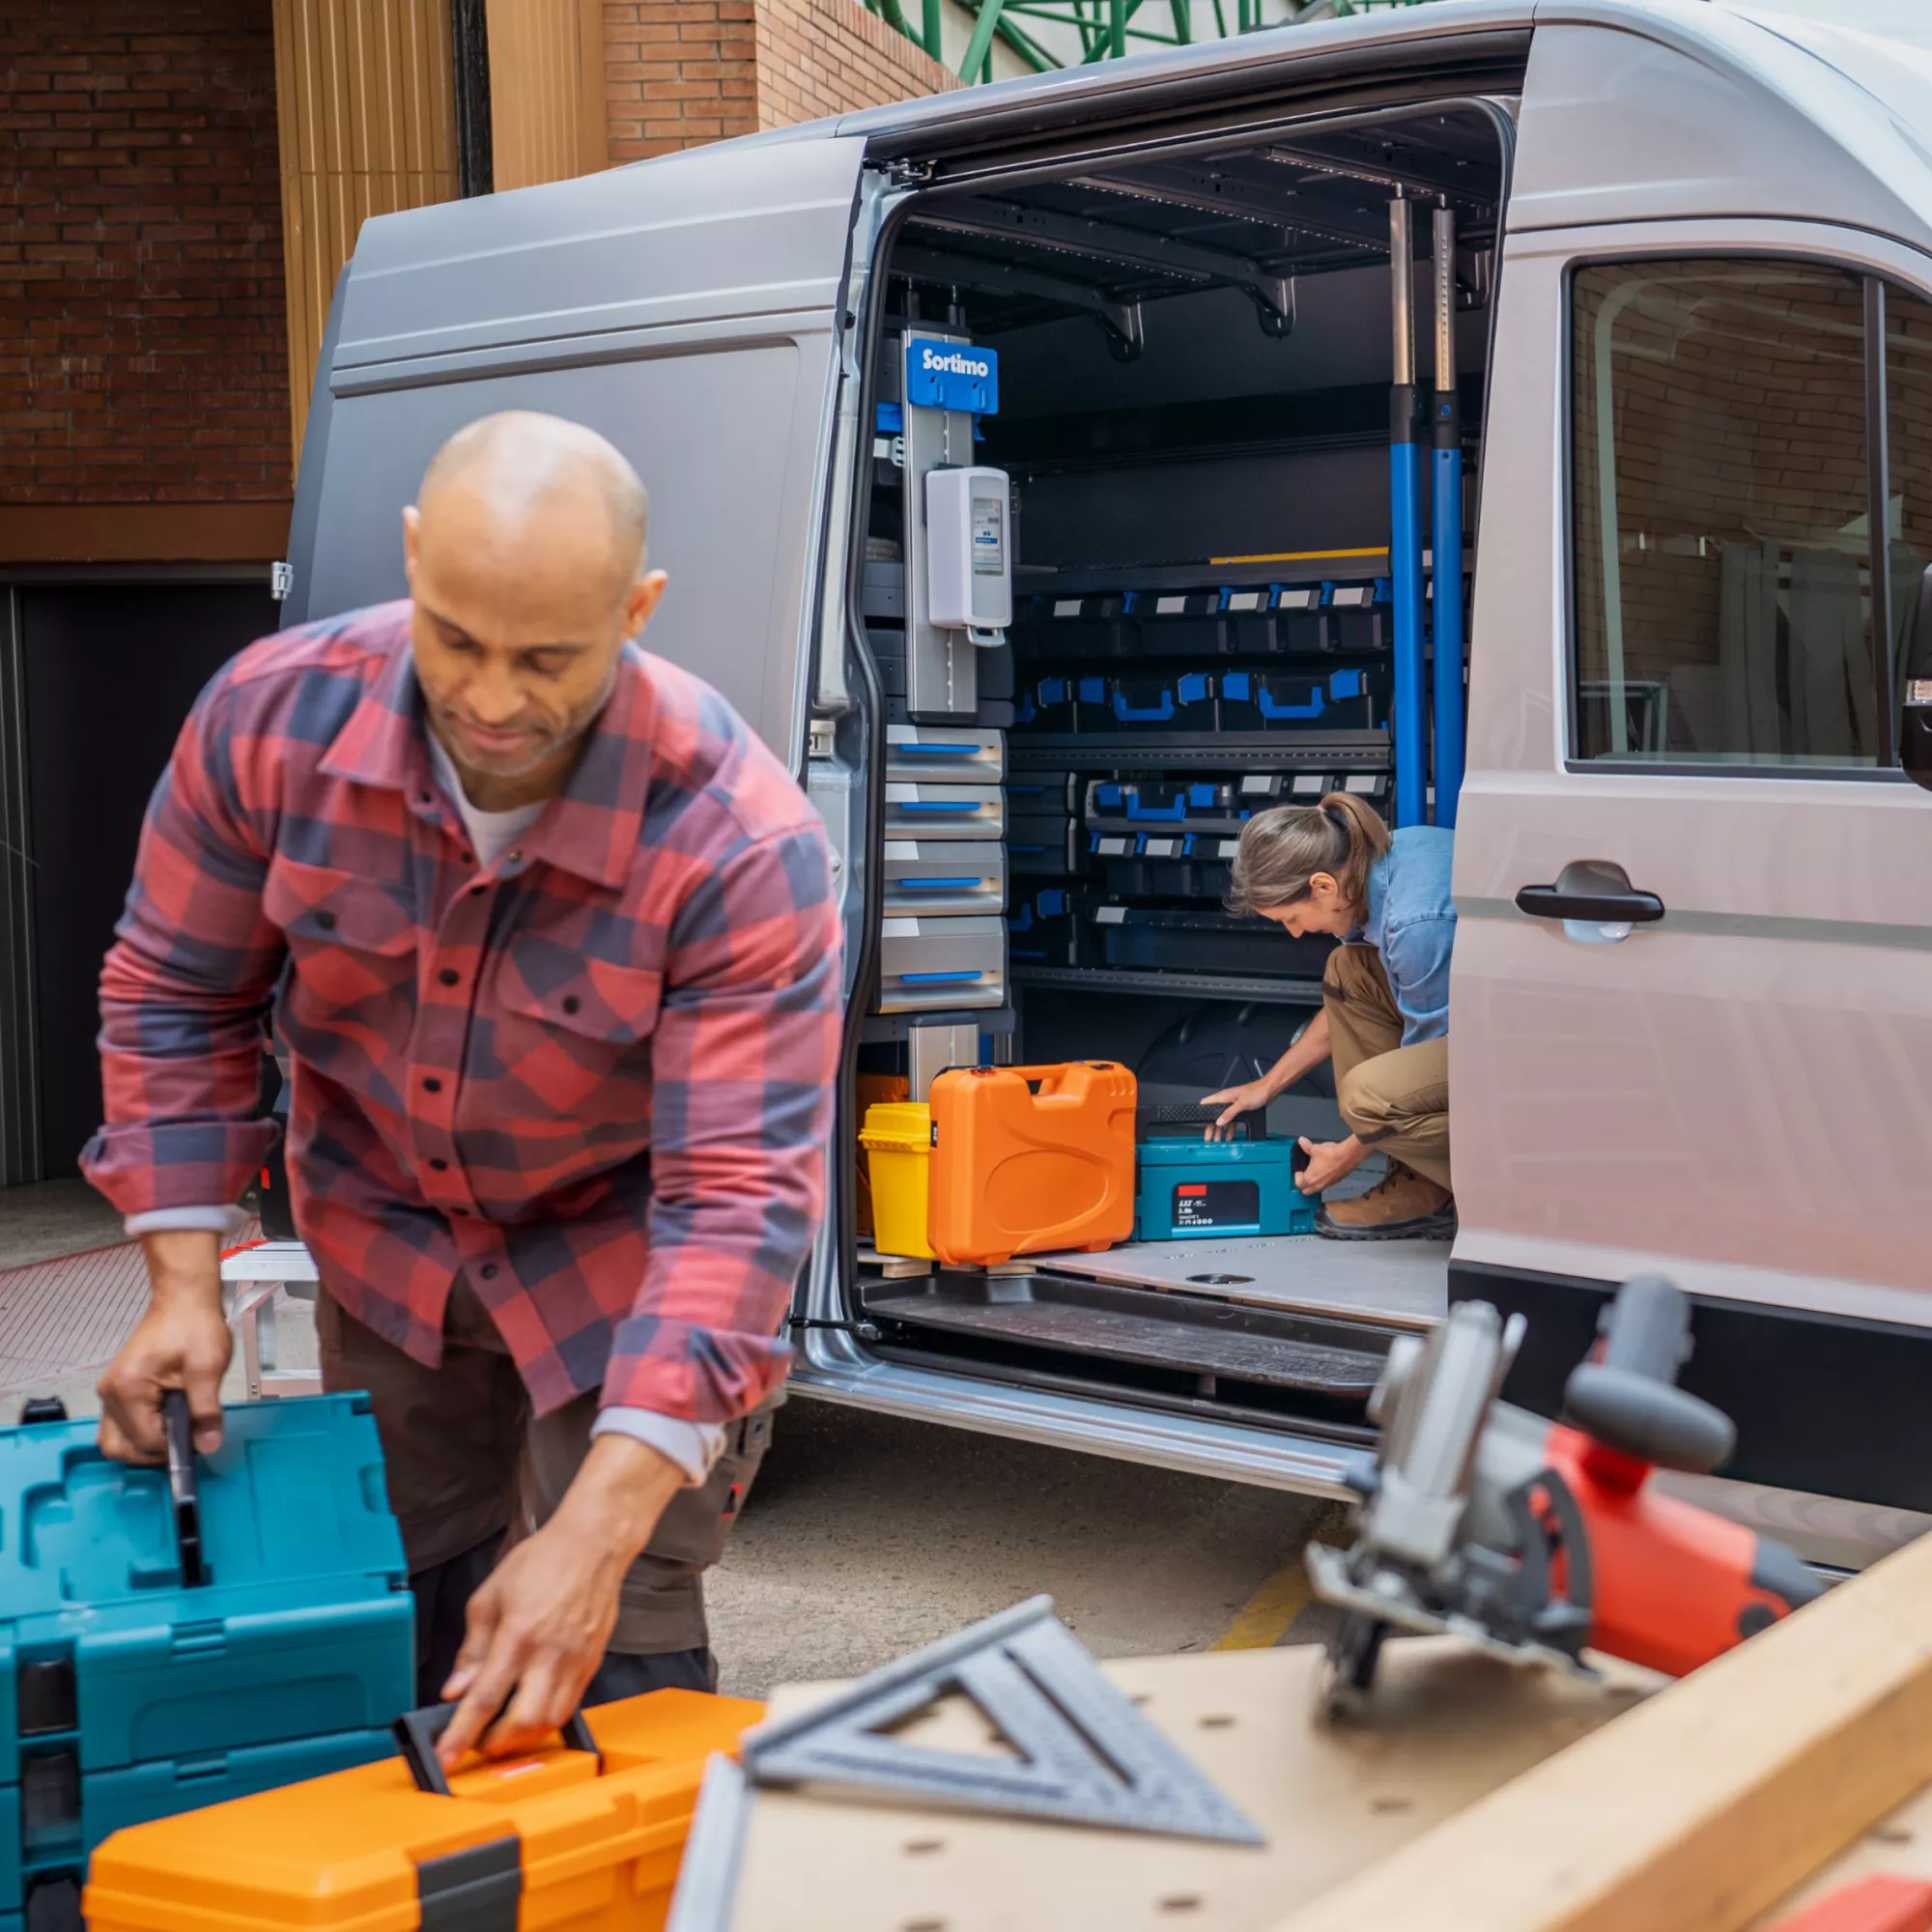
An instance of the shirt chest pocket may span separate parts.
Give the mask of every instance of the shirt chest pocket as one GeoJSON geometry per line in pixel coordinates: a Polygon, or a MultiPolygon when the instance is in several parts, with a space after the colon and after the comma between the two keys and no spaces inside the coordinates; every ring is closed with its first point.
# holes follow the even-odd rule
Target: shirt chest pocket
{"type": "Polygon", "coordinates": [[[317,1022],[353,1013],[374,1002],[390,1002],[400,993],[413,1003],[417,942],[415,921],[381,884],[345,869],[309,865],[278,854],[264,884],[263,910],[285,935],[292,966],[289,999],[299,1016],[317,1022]]]}
{"type": "Polygon", "coordinates": [[[591,1124],[648,1131],[650,1041],[659,1018],[664,978],[655,970],[567,955],[552,946],[513,945],[499,964],[489,1020],[497,1077],[511,1082],[515,1108],[591,1124]]]}

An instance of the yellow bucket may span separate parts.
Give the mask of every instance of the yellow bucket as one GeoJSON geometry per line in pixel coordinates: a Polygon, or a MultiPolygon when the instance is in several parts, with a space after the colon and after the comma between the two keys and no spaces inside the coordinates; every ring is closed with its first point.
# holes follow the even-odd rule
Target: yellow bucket
{"type": "Polygon", "coordinates": [[[931,1259],[934,1253],[927,1241],[928,1173],[931,1154],[931,1122],[927,1103],[877,1102],[867,1109],[860,1139],[868,1155],[875,1247],[880,1254],[931,1259]]]}

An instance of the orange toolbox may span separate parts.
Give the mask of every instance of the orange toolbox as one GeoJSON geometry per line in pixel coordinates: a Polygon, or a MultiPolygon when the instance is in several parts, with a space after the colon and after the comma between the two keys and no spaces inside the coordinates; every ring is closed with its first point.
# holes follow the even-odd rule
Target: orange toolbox
{"type": "Polygon", "coordinates": [[[706,1761],[711,1752],[734,1750],[740,1734],[764,1715],[760,1703],[668,1689],[600,1706],[573,1719],[557,1745],[504,1759],[473,1758],[444,1778],[432,1747],[455,1707],[437,1706],[397,1720],[401,1756],[117,1832],[95,1852],[82,1908],[91,1932],[656,1932],[664,1925],[706,1761]]]}
{"type": "Polygon", "coordinates": [[[1130,1070],[1113,1062],[1078,1062],[1054,1065],[953,1069],[933,1079],[929,1098],[933,1134],[927,1237],[936,1258],[949,1264],[992,1264],[1024,1254],[1062,1249],[1099,1251],[1130,1237],[1134,1223],[1136,1080],[1130,1070]]]}

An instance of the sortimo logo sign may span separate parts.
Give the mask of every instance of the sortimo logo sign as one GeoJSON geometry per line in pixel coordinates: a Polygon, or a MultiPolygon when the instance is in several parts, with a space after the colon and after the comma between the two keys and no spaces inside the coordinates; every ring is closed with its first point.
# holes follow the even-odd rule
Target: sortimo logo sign
{"type": "Polygon", "coordinates": [[[921,367],[928,373],[967,376],[983,380],[990,376],[992,364],[985,357],[962,353],[956,350],[949,352],[928,344],[922,345],[921,367]]]}

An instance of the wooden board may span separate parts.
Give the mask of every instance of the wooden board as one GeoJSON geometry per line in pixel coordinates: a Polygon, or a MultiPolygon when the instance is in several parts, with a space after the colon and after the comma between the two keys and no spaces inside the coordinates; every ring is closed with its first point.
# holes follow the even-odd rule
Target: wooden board
{"type": "MultiPolygon", "coordinates": [[[[1311,1720],[1318,1652],[1311,1646],[1107,1662],[1104,1669],[1270,1837],[1260,1849],[785,1793],[759,1794],[750,1825],[734,1932],[1260,1932],[1289,1908],[1318,1895],[1628,1708],[1664,1680],[1614,1663],[1602,1687],[1541,1671],[1516,1671],[1446,1638],[1391,1642],[1372,1723],[1332,1730],[1311,1720]]],[[[952,1748],[995,1748],[977,1711],[957,1701],[920,1722],[919,1741],[952,1748]]],[[[781,1688],[771,1702],[776,1717],[828,1694],[822,1686],[781,1688]]]]}
{"type": "Polygon", "coordinates": [[[1300,1912],[1283,1912],[1278,1932],[1415,1932],[1417,1900],[1429,1900],[1429,1932],[1739,1932],[1932,1779],[1932,1536],[1908,1547],[1516,1781],[1300,1912]]]}
{"type": "Polygon", "coordinates": [[[1881,1873],[1932,1882],[1932,1785],[1928,1785],[1865,1832],[1825,1868],[1751,1923],[1751,1932],[1772,1932],[1794,1913],[1843,1887],[1881,1873]]]}

